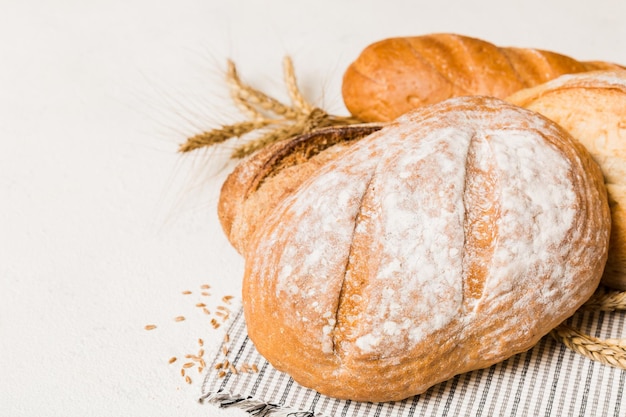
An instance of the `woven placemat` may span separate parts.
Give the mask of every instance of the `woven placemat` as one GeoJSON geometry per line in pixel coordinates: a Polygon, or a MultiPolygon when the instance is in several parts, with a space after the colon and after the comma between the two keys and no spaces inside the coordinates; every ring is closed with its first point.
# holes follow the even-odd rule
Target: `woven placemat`
{"type": "MultiPolygon", "coordinates": [[[[349,416],[353,417],[386,416],[410,417],[417,416],[626,416],[626,402],[624,398],[626,383],[626,371],[590,360],[572,351],[549,336],[544,337],[534,348],[491,367],[460,375],[433,387],[425,393],[399,402],[371,403],[338,400],[327,397],[299,385],[285,374],[277,371],[257,352],[247,335],[243,314],[240,310],[229,327],[227,342],[214,357],[202,387],[201,401],[223,407],[238,407],[256,416],[276,416],[321,417],[349,416]]],[[[621,336],[626,328],[626,312],[580,312],[567,321],[567,325],[599,338],[613,338],[621,336]]]]}

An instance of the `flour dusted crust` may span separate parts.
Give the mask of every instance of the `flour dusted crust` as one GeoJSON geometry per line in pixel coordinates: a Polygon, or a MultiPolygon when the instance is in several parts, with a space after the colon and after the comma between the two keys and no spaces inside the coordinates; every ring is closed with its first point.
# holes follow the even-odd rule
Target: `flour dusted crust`
{"type": "Polygon", "coordinates": [[[366,125],[354,125],[349,128],[328,128],[276,143],[264,148],[239,164],[223,185],[218,206],[218,214],[222,227],[231,244],[243,255],[248,242],[255,232],[258,225],[262,224],[274,207],[298,188],[302,182],[327,163],[340,157],[354,141],[380,129],[379,125],[370,124],[366,125]]]}
{"type": "MultiPolygon", "coordinates": [[[[243,290],[244,311],[250,337],[258,350],[274,367],[291,375],[297,382],[329,396],[364,401],[398,400],[414,395],[457,374],[486,367],[527,349],[572,313],[593,293],[600,279],[607,254],[610,219],[601,173],[582,146],[555,124],[534,113],[489,97],[457,98],[414,111],[330,157],[302,178],[272,206],[263,205],[266,215],[240,248],[246,260],[243,290]]],[[[232,182],[237,190],[251,188],[240,177],[232,182]]]]}
{"type": "Polygon", "coordinates": [[[626,290],[626,69],[615,71],[599,71],[563,76],[534,88],[523,90],[508,98],[510,102],[538,112],[558,123],[586,147],[603,172],[608,193],[612,216],[612,227],[608,259],[602,282],[607,285],[619,289],[626,290]]]}

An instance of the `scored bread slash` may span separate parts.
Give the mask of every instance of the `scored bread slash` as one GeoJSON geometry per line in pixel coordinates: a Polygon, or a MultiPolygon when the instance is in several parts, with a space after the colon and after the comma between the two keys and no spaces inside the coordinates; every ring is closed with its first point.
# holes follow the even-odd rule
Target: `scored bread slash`
{"type": "Polygon", "coordinates": [[[144,329],[149,331],[150,330],[156,329],[157,326],[153,324],[149,324],[145,326],[144,329]]]}

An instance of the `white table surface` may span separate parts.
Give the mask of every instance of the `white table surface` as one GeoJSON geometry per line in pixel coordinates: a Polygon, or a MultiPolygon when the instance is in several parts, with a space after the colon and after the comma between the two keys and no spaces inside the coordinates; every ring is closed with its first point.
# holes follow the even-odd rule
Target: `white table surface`
{"type": "Polygon", "coordinates": [[[537,47],[562,52],[580,59],[599,59],[626,63],[626,3],[621,0],[430,1],[229,1],[201,0],[17,1],[2,0],[0,7],[0,416],[236,416],[244,413],[197,404],[200,378],[187,385],[179,374],[181,361],[169,366],[168,358],[196,351],[199,336],[206,341],[207,351],[219,344],[222,327],[216,332],[193,304],[204,300],[213,310],[224,294],[239,295],[243,261],[228,244],[217,221],[216,203],[221,181],[228,172],[227,151],[183,157],[175,151],[186,136],[238,118],[222,79],[227,57],[237,61],[242,79],[284,99],[280,61],[285,54],[292,55],[305,95],[329,110],[345,115],[340,93],[341,75],[350,61],[369,43],[386,37],[451,31],[487,39],[501,45],[537,47]],[[201,297],[198,287],[211,284],[211,297],[201,297]],[[176,315],[188,316],[186,322],[173,322],[176,315]],[[143,328],[151,322],[159,326],[151,332],[143,328]]]}

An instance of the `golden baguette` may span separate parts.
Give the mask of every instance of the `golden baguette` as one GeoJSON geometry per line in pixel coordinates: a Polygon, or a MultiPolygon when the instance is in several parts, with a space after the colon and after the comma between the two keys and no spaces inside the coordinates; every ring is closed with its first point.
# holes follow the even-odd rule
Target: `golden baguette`
{"type": "Polygon", "coordinates": [[[466,95],[486,95],[501,98],[505,98],[521,89],[538,85],[564,74],[604,69],[619,69],[619,65],[597,61],[582,62],[561,54],[544,50],[525,48],[501,47],[479,39],[453,34],[444,33],[420,36],[391,38],[377,42],[367,47],[348,68],[343,78],[342,92],[344,101],[349,111],[356,117],[364,121],[389,121],[412,109],[444,100],[451,97],[466,95]]]}

